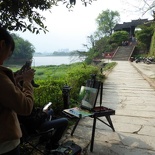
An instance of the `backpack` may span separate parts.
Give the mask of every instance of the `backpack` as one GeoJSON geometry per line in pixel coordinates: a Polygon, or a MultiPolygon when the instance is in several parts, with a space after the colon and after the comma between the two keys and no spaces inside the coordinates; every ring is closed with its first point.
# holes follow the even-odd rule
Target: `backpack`
{"type": "Polygon", "coordinates": [[[81,155],[82,149],[79,145],[76,144],[72,141],[68,141],[58,147],[56,150],[51,150],[53,151],[49,154],[52,155],[81,155]]]}

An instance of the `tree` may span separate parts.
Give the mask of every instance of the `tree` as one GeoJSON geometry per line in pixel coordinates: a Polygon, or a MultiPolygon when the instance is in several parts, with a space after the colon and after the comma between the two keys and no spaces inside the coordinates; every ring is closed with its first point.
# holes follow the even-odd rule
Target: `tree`
{"type": "Polygon", "coordinates": [[[11,34],[15,42],[15,49],[13,53],[13,54],[8,61],[8,62],[12,62],[17,63],[17,62],[22,63],[26,61],[27,60],[28,60],[32,59],[33,55],[34,51],[35,53],[35,49],[34,47],[29,41],[25,40],[17,35],[13,33],[11,34]],[[16,61],[17,60],[19,61],[16,61]]]}
{"type": "Polygon", "coordinates": [[[152,15],[155,19],[155,13],[154,15],[155,11],[154,13],[155,5],[155,1],[153,0],[148,0],[150,1],[144,0],[140,0],[142,1],[138,4],[142,3],[142,7],[139,7],[139,10],[143,12],[143,14],[144,14],[149,11],[153,12],[152,13],[152,15]]]}
{"type": "Polygon", "coordinates": [[[96,34],[98,34],[102,35],[102,38],[105,34],[106,35],[108,36],[112,34],[114,26],[119,22],[120,18],[120,16],[118,12],[116,11],[111,11],[108,9],[106,10],[101,12],[98,16],[96,20],[97,24],[98,24],[98,28],[96,34]]]}
{"type": "Polygon", "coordinates": [[[140,46],[148,52],[150,48],[151,41],[154,31],[154,25],[150,25],[152,24],[148,25],[144,25],[138,26],[142,29],[141,30],[136,32],[136,37],[138,41],[139,45],[140,46]]]}
{"type": "MultiPolygon", "coordinates": [[[[0,3],[0,26],[5,28],[11,31],[13,30],[16,31],[24,31],[28,30],[32,32],[37,34],[41,31],[43,31],[45,33],[48,31],[46,26],[44,24],[45,17],[42,16],[40,12],[52,9],[53,6],[58,6],[58,2],[60,1],[64,4],[66,4],[66,6],[69,10],[70,9],[76,4],[76,0],[70,0],[70,3],[67,2],[67,0],[1,0],[0,3]]],[[[84,5],[87,6],[87,4],[92,4],[90,3],[94,0],[81,0],[84,5]]]]}
{"type": "Polygon", "coordinates": [[[149,11],[153,12],[152,13],[153,20],[155,21],[155,1],[153,0],[148,0],[150,1],[143,0],[144,4],[142,8],[139,9],[142,10],[143,14],[147,13],[149,11]]]}
{"type": "Polygon", "coordinates": [[[88,44],[84,44],[82,45],[88,49],[93,48],[95,45],[95,39],[94,35],[89,35],[91,36],[87,36],[88,44]]]}
{"type": "Polygon", "coordinates": [[[116,43],[118,46],[122,44],[122,41],[126,41],[129,40],[129,33],[125,31],[117,31],[113,33],[110,37],[110,43],[116,43]]]}
{"type": "Polygon", "coordinates": [[[128,4],[128,11],[129,11],[133,12],[132,7],[134,10],[134,12],[139,14],[140,12],[142,16],[149,12],[150,14],[151,12],[152,16],[154,19],[155,21],[155,11],[154,13],[155,9],[155,1],[153,0],[135,0],[133,4],[133,1],[129,0],[122,0],[122,2],[124,2],[127,6],[128,4]]]}

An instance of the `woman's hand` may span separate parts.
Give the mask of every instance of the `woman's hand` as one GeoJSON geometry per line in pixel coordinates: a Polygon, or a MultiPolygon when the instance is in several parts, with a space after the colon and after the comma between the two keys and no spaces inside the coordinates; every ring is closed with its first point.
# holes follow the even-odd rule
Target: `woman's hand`
{"type": "Polygon", "coordinates": [[[33,79],[35,74],[35,70],[34,69],[31,69],[27,70],[22,73],[23,81],[26,81],[31,82],[33,79]]]}
{"type": "Polygon", "coordinates": [[[16,83],[20,83],[18,82],[23,81],[23,76],[19,74],[17,74],[14,76],[16,83]]]}

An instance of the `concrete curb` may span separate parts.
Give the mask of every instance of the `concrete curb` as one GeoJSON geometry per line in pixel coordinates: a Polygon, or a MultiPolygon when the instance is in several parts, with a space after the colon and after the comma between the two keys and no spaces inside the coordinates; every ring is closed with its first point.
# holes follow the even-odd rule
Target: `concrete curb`
{"type": "Polygon", "coordinates": [[[154,80],[150,78],[145,74],[137,67],[131,62],[130,62],[133,67],[139,72],[146,81],[148,81],[148,82],[153,89],[155,89],[155,80],[154,80]]]}
{"type": "Polygon", "coordinates": [[[105,76],[106,79],[108,76],[115,67],[117,64],[117,62],[113,67],[108,70],[104,71],[103,72],[104,77],[105,76]]]}

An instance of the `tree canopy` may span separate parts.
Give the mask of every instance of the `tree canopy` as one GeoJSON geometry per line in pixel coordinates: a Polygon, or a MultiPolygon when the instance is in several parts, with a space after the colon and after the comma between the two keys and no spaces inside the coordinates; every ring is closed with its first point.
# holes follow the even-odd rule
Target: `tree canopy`
{"type": "MultiPolygon", "coordinates": [[[[29,30],[30,32],[38,34],[41,30],[42,31],[45,33],[49,30],[48,29],[44,24],[45,17],[41,15],[41,11],[51,10],[53,6],[58,6],[58,2],[62,2],[68,9],[72,8],[76,3],[76,0],[69,0],[69,2],[66,0],[1,0],[0,3],[0,26],[5,28],[11,31],[13,30],[16,31],[23,31],[29,30]]],[[[86,6],[88,5],[86,4],[91,4],[93,0],[81,0],[82,3],[86,6]]]]}
{"type": "MultiPolygon", "coordinates": [[[[52,11],[52,7],[57,6],[58,6],[58,3],[61,2],[70,10],[75,4],[76,6],[76,0],[1,0],[0,3],[0,26],[6,28],[11,31],[13,30],[16,31],[24,31],[28,30],[32,32],[32,33],[36,33],[36,34],[42,31],[46,33],[48,30],[47,26],[45,25],[44,24],[45,17],[41,15],[41,12],[44,11],[48,10],[52,11]]],[[[142,5],[144,6],[139,9],[143,10],[143,13],[147,12],[148,10],[152,10],[152,13],[155,19],[155,14],[154,10],[155,6],[155,1],[153,0],[148,1],[144,0],[140,0],[146,5],[142,5]]],[[[85,5],[86,6],[97,0],[81,0],[81,3],[85,5]]]]}
{"type": "Polygon", "coordinates": [[[112,34],[114,26],[118,23],[120,19],[120,15],[118,11],[111,11],[108,9],[106,10],[101,12],[98,16],[96,20],[96,21],[98,25],[98,29],[96,34],[102,35],[102,36],[106,35],[108,36],[112,34]]]}
{"type": "Polygon", "coordinates": [[[15,49],[12,56],[9,58],[8,62],[12,62],[11,63],[13,62],[17,64],[18,63],[23,63],[27,60],[28,60],[32,59],[33,55],[34,51],[35,53],[35,49],[34,47],[29,41],[25,40],[19,36],[13,33],[11,35],[13,38],[15,42],[15,49]]]}
{"type": "Polygon", "coordinates": [[[122,45],[122,41],[126,41],[129,40],[129,33],[125,31],[117,31],[113,33],[110,37],[110,42],[112,43],[116,43],[118,45],[122,45]]]}
{"type": "Polygon", "coordinates": [[[155,20],[155,1],[153,0],[148,0],[150,1],[145,0],[141,0],[140,2],[139,0],[139,4],[143,4],[141,6],[143,7],[138,7],[141,12],[142,10],[143,14],[144,14],[149,11],[153,12],[152,13],[152,15],[154,18],[155,20]]]}
{"type": "Polygon", "coordinates": [[[150,48],[151,40],[152,37],[154,32],[154,24],[149,24],[151,25],[144,25],[138,26],[142,29],[141,30],[136,32],[136,37],[138,41],[138,45],[142,48],[146,50],[148,52],[150,48]]]}

